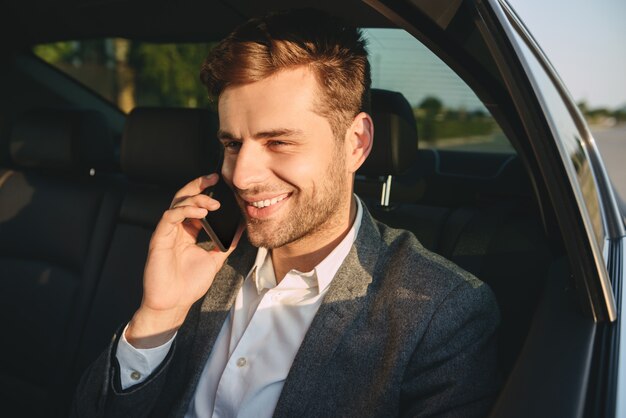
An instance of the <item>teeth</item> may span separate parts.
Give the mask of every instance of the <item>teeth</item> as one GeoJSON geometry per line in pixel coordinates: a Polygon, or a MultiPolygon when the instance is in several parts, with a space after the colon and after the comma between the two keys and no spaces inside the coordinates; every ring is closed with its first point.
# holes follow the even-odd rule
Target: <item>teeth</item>
{"type": "Polygon", "coordinates": [[[251,205],[257,208],[262,208],[270,206],[280,201],[284,200],[287,196],[288,195],[284,195],[272,199],[268,199],[256,202],[250,202],[251,205]]]}

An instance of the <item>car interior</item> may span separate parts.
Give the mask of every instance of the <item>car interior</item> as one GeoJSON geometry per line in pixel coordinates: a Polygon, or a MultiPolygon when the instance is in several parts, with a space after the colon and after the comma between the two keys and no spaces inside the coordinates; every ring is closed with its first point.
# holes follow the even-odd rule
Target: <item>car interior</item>
{"type": "MultiPolygon", "coordinates": [[[[116,162],[111,131],[102,116],[92,111],[47,109],[27,111],[15,120],[9,142],[11,165],[1,170],[0,205],[2,212],[2,316],[15,319],[8,322],[7,334],[12,336],[2,347],[3,392],[14,402],[38,408],[43,416],[53,401],[62,401],[64,408],[82,372],[106,346],[114,332],[128,320],[141,301],[142,273],[151,234],[163,211],[167,209],[177,186],[208,171],[219,154],[218,142],[209,140],[217,130],[215,114],[203,109],[137,108],[128,116],[122,137],[120,162],[116,162]]],[[[412,230],[426,248],[441,254],[488,283],[494,291],[501,307],[500,362],[503,376],[509,371],[525,337],[552,256],[534,207],[530,186],[523,183],[523,169],[514,157],[419,150],[418,135],[408,102],[400,93],[374,89],[372,96],[376,141],[370,161],[360,170],[354,190],[367,204],[374,217],[394,227],[412,230]],[[388,204],[381,204],[380,196],[389,175],[394,177],[388,204]]]]}
{"type": "MultiPolygon", "coordinates": [[[[5,324],[4,342],[0,347],[0,392],[5,411],[19,412],[20,416],[64,416],[68,411],[73,392],[83,371],[107,346],[115,332],[125,325],[141,302],[143,269],[152,232],[177,189],[193,178],[212,172],[219,160],[220,146],[214,137],[218,127],[217,114],[208,107],[137,106],[127,115],[97,94],[28,51],[16,51],[3,58],[0,77],[5,94],[0,97],[0,316],[5,324]]],[[[412,231],[426,248],[447,258],[488,284],[495,293],[502,314],[498,338],[499,371],[503,382],[509,377],[532,329],[548,280],[557,268],[559,277],[569,277],[561,239],[550,233],[523,161],[513,152],[473,152],[424,146],[412,106],[402,91],[374,87],[371,98],[376,134],[371,156],[357,174],[354,188],[375,218],[391,226],[412,231]]]]}

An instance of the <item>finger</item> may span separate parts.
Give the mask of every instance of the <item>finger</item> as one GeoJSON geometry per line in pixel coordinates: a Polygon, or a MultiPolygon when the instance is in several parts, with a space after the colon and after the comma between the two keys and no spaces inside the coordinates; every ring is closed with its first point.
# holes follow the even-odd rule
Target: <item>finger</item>
{"type": "Polygon", "coordinates": [[[170,224],[177,224],[183,222],[186,218],[199,219],[205,217],[209,211],[206,208],[194,206],[182,206],[165,211],[162,219],[170,224]]]}
{"type": "Polygon", "coordinates": [[[226,259],[236,248],[245,229],[245,223],[240,223],[231,244],[229,248],[226,252],[222,252],[217,246],[218,245],[213,245],[210,249],[205,247],[209,252],[213,253],[220,261],[222,264],[226,259]]]}
{"type": "Polygon", "coordinates": [[[186,197],[193,196],[201,193],[205,189],[210,186],[215,185],[219,179],[219,175],[217,173],[213,173],[206,176],[202,176],[195,179],[188,183],[175,194],[172,204],[173,204],[186,197]]]}
{"type": "Polygon", "coordinates": [[[220,202],[214,199],[209,196],[203,194],[199,194],[194,196],[184,198],[178,202],[172,205],[172,209],[174,208],[186,206],[192,206],[201,207],[211,211],[217,210],[220,206],[220,202]]]}
{"type": "Polygon", "coordinates": [[[192,218],[188,218],[183,221],[182,225],[184,229],[194,241],[198,239],[199,234],[202,229],[202,225],[200,220],[192,218]]]}
{"type": "Polygon", "coordinates": [[[199,219],[189,218],[187,218],[186,223],[191,226],[194,230],[198,230],[198,231],[202,228],[202,224],[199,219]]]}
{"type": "Polygon", "coordinates": [[[164,236],[168,235],[175,230],[178,225],[188,218],[195,219],[200,219],[206,216],[208,209],[192,206],[182,206],[165,211],[155,230],[155,235],[160,236],[164,236]]]}
{"type": "Polygon", "coordinates": [[[230,247],[226,253],[226,257],[228,257],[236,248],[239,242],[245,228],[245,223],[241,222],[234,237],[230,247]]]}

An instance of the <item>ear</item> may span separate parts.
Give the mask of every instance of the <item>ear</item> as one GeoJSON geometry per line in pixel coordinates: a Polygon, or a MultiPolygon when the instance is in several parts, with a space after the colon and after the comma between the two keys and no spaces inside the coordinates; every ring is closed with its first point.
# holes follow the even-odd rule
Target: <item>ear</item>
{"type": "Polygon", "coordinates": [[[361,111],[354,119],[350,127],[346,133],[346,166],[351,173],[355,173],[368,156],[373,146],[374,134],[374,126],[373,121],[369,114],[361,111]]]}

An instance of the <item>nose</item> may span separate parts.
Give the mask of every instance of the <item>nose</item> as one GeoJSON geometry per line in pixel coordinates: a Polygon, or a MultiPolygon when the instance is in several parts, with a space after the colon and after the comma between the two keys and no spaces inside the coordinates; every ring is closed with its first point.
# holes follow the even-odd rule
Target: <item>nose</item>
{"type": "Polygon", "coordinates": [[[251,141],[243,141],[238,152],[229,159],[229,167],[227,167],[225,159],[224,169],[228,168],[232,171],[228,173],[223,172],[225,176],[230,174],[230,178],[234,187],[240,190],[246,190],[256,185],[264,183],[267,178],[269,168],[267,159],[263,152],[262,146],[251,141]]]}

